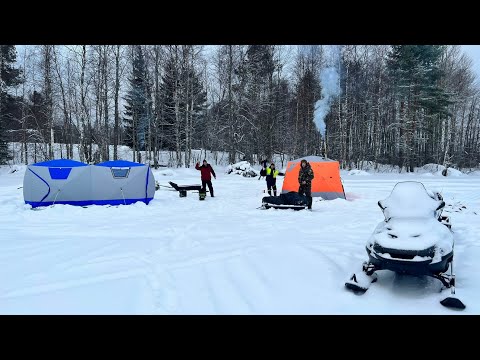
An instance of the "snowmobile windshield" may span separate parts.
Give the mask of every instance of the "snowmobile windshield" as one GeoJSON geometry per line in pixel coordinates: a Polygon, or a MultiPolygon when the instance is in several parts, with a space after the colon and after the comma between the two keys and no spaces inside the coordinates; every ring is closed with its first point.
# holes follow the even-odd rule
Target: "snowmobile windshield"
{"type": "Polygon", "coordinates": [[[433,199],[429,194],[422,183],[411,181],[401,182],[396,184],[390,195],[387,199],[379,201],[379,205],[383,211],[387,221],[392,218],[407,218],[430,217],[435,217],[438,210],[442,208],[445,204],[443,201],[433,199]]]}

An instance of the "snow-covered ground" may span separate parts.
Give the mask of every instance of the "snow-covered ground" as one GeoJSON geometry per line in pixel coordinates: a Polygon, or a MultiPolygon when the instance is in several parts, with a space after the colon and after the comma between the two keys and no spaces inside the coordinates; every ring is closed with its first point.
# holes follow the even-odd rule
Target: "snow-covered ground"
{"type": "MultiPolygon", "coordinates": [[[[199,202],[197,194],[191,192],[184,198],[162,186],[151,203],[112,207],[93,206],[85,208],[59,204],[36,212],[23,202],[22,185],[25,166],[15,166],[18,171],[10,173],[10,167],[0,167],[0,314],[480,314],[480,298],[480,175],[445,177],[433,173],[417,174],[372,174],[368,176],[352,176],[342,171],[347,200],[321,201],[314,199],[313,211],[259,210],[266,181],[222,172],[222,168],[213,167],[218,177],[213,182],[216,196],[199,202]],[[468,307],[462,312],[446,309],[438,302],[451,291],[440,292],[441,283],[433,278],[402,276],[380,270],[378,281],[361,297],[344,289],[344,283],[366,258],[365,244],[378,222],[384,219],[376,201],[387,198],[396,182],[406,180],[421,180],[427,188],[441,191],[450,212],[455,240],[455,270],[457,277],[457,295],[468,307]]],[[[199,183],[200,173],[194,169],[164,169],[153,172],[158,183],[166,186],[170,180],[181,185],[199,183]]],[[[277,185],[280,189],[284,177],[278,177],[277,185]]]]}

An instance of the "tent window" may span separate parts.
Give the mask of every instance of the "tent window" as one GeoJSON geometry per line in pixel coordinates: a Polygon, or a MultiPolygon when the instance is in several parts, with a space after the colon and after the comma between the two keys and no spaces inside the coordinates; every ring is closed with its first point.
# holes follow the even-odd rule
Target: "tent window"
{"type": "Polygon", "coordinates": [[[58,180],[66,180],[68,177],[72,169],[73,168],[48,168],[50,175],[51,179],[58,180]]]}
{"type": "Polygon", "coordinates": [[[111,168],[112,176],[115,178],[127,178],[130,170],[130,168],[111,168]]]}

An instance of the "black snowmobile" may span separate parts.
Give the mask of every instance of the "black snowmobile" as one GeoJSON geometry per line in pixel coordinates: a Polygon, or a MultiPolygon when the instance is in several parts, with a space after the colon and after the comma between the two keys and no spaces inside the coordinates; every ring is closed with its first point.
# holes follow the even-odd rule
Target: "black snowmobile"
{"type": "Polygon", "coordinates": [[[377,203],[383,212],[385,219],[379,223],[367,243],[366,248],[369,260],[363,263],[362,272],[354,273],[345,284],[348,289],[361,293],[366,291],[372,283],[377,280],[376,270],[389,270],[398,273],[419,276],[430,276],[440,280],[445,287],[451,289],[452,296],[440,301],[445,306],[464,310],[465,306],[455,295],[455,276],[453,272],[454,241],[449,217],[441,215],[445,204],[441,195],[437,192],[427,191],[422,183],[413,181],[398,182],[388,198],[377,203]],[[450,267],[450,274],[446,273],[450,267]]]}
{"type": "Polygon", "coordinates": [[[278,195],[280,196],[268,196],[262,198],[262,204],[261,208],[266,209],[272,208],[277,209],[286,209],[301,210],[305,209],[308,205],[307,198],[299,193],[293,191],[283,194],[278,195]]]}

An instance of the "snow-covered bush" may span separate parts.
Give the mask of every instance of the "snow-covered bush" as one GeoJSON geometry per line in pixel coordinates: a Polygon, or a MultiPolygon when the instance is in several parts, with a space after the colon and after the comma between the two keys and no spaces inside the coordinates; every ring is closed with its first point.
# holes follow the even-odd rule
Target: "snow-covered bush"
{"type": "Polygon", "coordinates": [[[444,170],[445,170],[445,166],[439,164],[429,163],[430,164],[426,164],[421,167],[416,169],[416,172],[421,173],[432,173],[432,174],[436,173],[441,172],[444,170]]]}
{"type": "Polygon", "coordinates": [[[423,174],[432,174],[436,176],[462,176],[463,174],[462,172],[456,169],[449,167],[451,168],[446,168],[444,165],[430,163],[415,169],[415,172],[423,174]]]}
{"type": "Polygon", "coordinates": [[[241,175],[245,177],[257,177],[259,174],[254,170],[249,162],[245,161],[240,161],[240,162],[233,164],[229,165],[226,169],[226,173],[229,174],[236,174],[241,175]]]}
{"type": "Polygon", "coordinates": [[[463,174],[462,172],[456,169],[452,168],[446,168],[448,169],[444,169],[441,173],[441,175],[446,176],[462,176],[463,174]]]}

